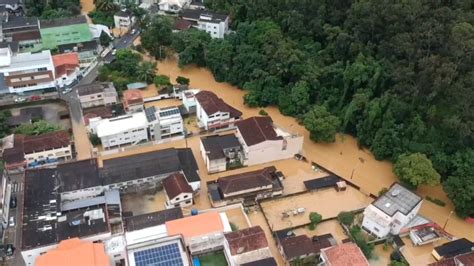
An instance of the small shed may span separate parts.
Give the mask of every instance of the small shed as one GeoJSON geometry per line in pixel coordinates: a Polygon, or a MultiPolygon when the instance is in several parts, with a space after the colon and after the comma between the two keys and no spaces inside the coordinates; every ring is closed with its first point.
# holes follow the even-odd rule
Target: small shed
{"type": "Polygon", "coordinates": [[[142,82],[137,82],[133,83],[127,84],[127,89],[138,89],[142,90],[147,88],[148,85],[146,83],[142,82]]]}

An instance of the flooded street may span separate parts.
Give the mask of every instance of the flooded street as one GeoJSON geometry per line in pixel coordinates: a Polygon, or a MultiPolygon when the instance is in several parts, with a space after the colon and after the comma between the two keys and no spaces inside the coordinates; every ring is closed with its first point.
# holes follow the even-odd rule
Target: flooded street
{"type": "Polygon", "coordinates": [[[81,13],[85,15],[87,15],[87,14],[95,9],[94,2],[93,0],[80,0],[81,6],[81,13]]]}
{"type": "MultiPolygon", "coordinates": [[[[384,187],[388,187],[399,179],[392,173],[392,163],[384,161],[377,161],[367,149],[359,149],[355,138],[347,135],[340,135],[335,143],[327,144],[312,142],[309,138],[309,133],[291,117],[282,115],[275,106],[265,108],[276,124],[303,135],[305,139],[304,154],[308,159],[321,165],[329,170],[361,187],[363,192],[375,195],[384,187]]],[[[206,68],[188,67],[182,69],[178,67],[176,59],[169,59],[157,63],[158,73],[170,76],[170,80],[175,80],[177,76],[183,76],[189,78],[191,87],[213,91],[226,102],[243,112],[244,118],[258,115],[260,108],[250,108],[244,105],[243,101],[244,91],[227,83],[220,83],[215,81],[211,73],[206,68]]],[[[425,200],[421,213],[439,224],[443,225],[454,207],[448,200],[446,207],[440,207],[425,200]]],[[[454,215],[449,220],[447,231],[455,235],[466,237],[474,241],[474,225],[470,225],[454,215]]],[[[420,188],[419,193],[423,196],[429,195],[440,199],[446,199],[446,196],[440,186],[436,188],[420,188]]]]}

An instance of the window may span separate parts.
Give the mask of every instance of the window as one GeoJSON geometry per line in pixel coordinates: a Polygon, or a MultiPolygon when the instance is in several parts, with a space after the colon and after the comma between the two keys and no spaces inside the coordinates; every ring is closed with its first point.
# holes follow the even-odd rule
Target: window
{"type": "Polygon", "coordinates": [[[379,232],[379,229],[376,227],[374,227],[374,231],[379,232]]]}
{"type": "Polygon", "coordinates": [[[184,195],[184,199],[188,198],[189,195],[184,195]]]}
{"type": "Polygon", "coordinates": [[[180,199],[180,197],[176,197],[175,200],[179,201],[180,199]]]}
{"type": "Polygon", "coordinates": [[[184,203],[189,204],[191,203],[191,200],[188,200],[184,203]]]}

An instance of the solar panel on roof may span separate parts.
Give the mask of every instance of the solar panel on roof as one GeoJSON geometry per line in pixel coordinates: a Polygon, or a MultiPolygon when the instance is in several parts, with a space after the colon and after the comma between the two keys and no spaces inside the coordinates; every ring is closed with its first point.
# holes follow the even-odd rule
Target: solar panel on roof
{"type": "Polygon", "coordinates": [[[138,266],[146,266],[150,265],[163,266],[180,266],[184,265],[182,259],[179,247],[177,243],[173,243],[171,244],[162,246],[144,250],[140,251],[134,253],[135,263],[138,266]]]}
{"type": "Polygon", "coordinates": [[[159,113],[160,117],[164,117],[169,116],[176,114],[177,114],[181,113],[179,111],[179,109],[175,108],[176,109],[166,110],[159,113]]]}

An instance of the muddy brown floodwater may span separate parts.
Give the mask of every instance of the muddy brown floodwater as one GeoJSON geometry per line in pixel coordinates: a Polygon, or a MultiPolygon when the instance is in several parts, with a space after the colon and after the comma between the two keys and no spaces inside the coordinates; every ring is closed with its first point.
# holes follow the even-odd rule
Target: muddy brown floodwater
{"type": "MultiPolygon", "coordinates": [[[[297,123],[294,118],[282,115],[275,106],[264,108],[273,119],[275,123],[291,131],[304,135],[304,154],[309,160],[313,161],[359,186],[364,193],[376,195],[383,187],[388,187],[399,179],[392,173],[392,163],[384,161],[377,161],[367,149],[359,149],[356,139],[348,135],[339,135],[336,142],[331,144],[315,143],[309,139],[309,134],[305,128],[297,123]]],[[[209,90],[215,93],[229,104],[243,112],[244,118],[258,115],[260,108],[250,108],[244,105],[243,101],[244,91],[227,83],[216,82],[211,72],[204,68],[190,66],[180,69],[175,58],[158,62],[158,73],[170,76],[170,80],[175,80],[177,76],[184,76],[190,79],[190,87],[195,88],[209,90]]],[[[446,230],[454,235],[468,238],[474,241],[474,226],[467,223],[454,215],[448,217],[454,206],[448,200],[440,186],[433,188],[421,187],[418,192],[422,196],[429,195],[449,202],[446,207],[440,207],[428,201],[424,201],[421,214],[442,225],[449,219],[446,230]]]]}
{"type": "Polygon", "coordinates": [[[95,9],[94,1],[92,0],[80,0],[81,6],[81,13],[83,14],[87,14],[95,9]]]}

